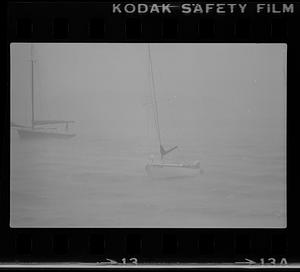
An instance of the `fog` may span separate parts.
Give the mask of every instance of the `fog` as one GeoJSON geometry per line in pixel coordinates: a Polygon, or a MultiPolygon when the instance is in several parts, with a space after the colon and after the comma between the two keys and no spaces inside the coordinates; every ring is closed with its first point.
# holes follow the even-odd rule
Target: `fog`
{"type": "MultiPolygon", "coordinates": [[[[236,214],[228,209],[227,219],[220,219],[221,210],[215,207],[199,221],[182,223],[189,215],[189,208],[197,206],[197,201],[189,205],[187,192],[185,197],[178,191],[174,191],[173,199],[180,211],[179,199],[186,199],[185,214],[178,214],[174,222],[164,212],[155,220],[142,209],[129,219],[124,218],[119,221],[108,216],[106,222],[96,220],[96,215],[83,219],[79,214],[59,222],[41,210],[37,213],[35,204],[26,202],[21,194],[43,185],[43,176],[49,177],[52,168],[48,164],[57,154],[46,156],[43,149],[34,149],[31,143],[21,142],[13,129],[11,136],[11,165],[12,204],[11,213],[14,226],[131,226],[150,226],[233,227],[261,226],[266,227],[284,227],[286,220],[285,214],[286,112],[286,62],[287,46],[283,44],[162,44],[150,44],[162,141],[167,146],[178,145],[180,149],[172,154],[171,158],[184,158],[188,160],[200,159],[206,173],[200,178],[203,188],[200,182],[180,184],[191,193],[197,187],[200,191],[207,186],[223,186],[235,197],[231,207],[236,210],[245,199],[234,190],[238,184],[252,184],[254,189],[249,190],[249,198],[254,200],[246,205],[252,213],[247,220],[240,222],[236,214]],[[23,159],[30,149],[32,154],[27,158],[35,165],[41,159],[40,154],[33,151],[44,153],[46,169],[37,167],[31,174],[23,159]],[[269,212],[277,216],[262,217],[269,212]],[[239,177],[232,175],[239,168],[239,177]],[[261,190],[265,190],[268,196],[261,195],[261,190]],[[254,183],[251,175],[256,175],[254,183]],[[26,212],[30,219],[26,221],[26,212]]],[[[73,152],[72,156],[61,160],[61,172],[55,169],[57,175],[61,174],[72,159],[84,157],[86,168],[83,172],[98,173],[90,178],[85,190],[89,191],[90,179],[106,182],[114,175],[121,180],[127,180],[129,188],[134,187],[139,200],[145,196],[150,185],[144,182],[144,163],[151,154],[158,155],[158,141],[155,129],[147,44],[105,43],[91,44],[33,43],[33,55],[31,58],[31,44],[13,43],[11,47],[11,121],[20,125],[31,126],[31,59],[34,58],[34,96],[35,118],[39,120],[75,120],[72,129],[77,136],[65,145],[73,152]],[[114,168],[117,164],[113,158],[125,156],[129,161],[132,152],[144,145],[148,146],[141,153],[134,168],[127,167],[124,159],[123,168],[142,175],[130,185],[132,177],[126,177],[114,168]],[[111,165],[111,176],[103,175],[95,163],[95,158],[111,165]],[[95,150],[94,157],[88,157],[88,150],[95,150]],[[120,148],[119,142],[128,143],[125,149],[120,148]],[[74,146],[82,146],[78,150],[74,146]],[[102,150],[108,148],[107,153],[102,150]]],[[[163,183],[151,184],[159,189],[161,199],[154,202],[164,206],[163,198],[168,198],[170,186],[163,183]]],[[[112,198],[112,207],[121,200],[115,194],[125,188],[121,186],[110,190],[112,198]]],[[[219,195],[212,193],[211,198],[205,200],[206,205],[224,197],[220,191],[219,195]]],[[[41,200],[36,203],[52,212],[52,208],[41,200]]],[[[42,146],[49,145],[47,150],[62,145],[45,142],[42,146]]],[[[93,206],[80,205],[82,213],[93,206]]],[[[200,216],[202,212],[193,210],[191,217],[200,216]]],[[[55,176],[51,185],[64,178],[55,176]]],[[[38,188],[36,192],[48,194],[44,189],[38,188]]],[[[95,198],[99,206],[102,200],[99,196],[95,198]]],[[[74,175],[76,166],[67,175],[74,175]]],[[[72,205],[63,215],[70,214],[72,205]]],[[[135,199],[128,192],[127,199],[135,199]]],[[[58,196],[54,193],[49,198],[58,196]]],[[[74,203],[79,200],[75,196],[74,203]]],[[[91,192],[96,188],[90,187],[91,192]]],[[[76,196],[76,189],[72,194],[76,196]]]]}
{"type": "MultiPolygon", "coordinates": [[[[162,133],[166,139],[184,130],[186,137],[194,137],[203,142],[217,139],[238,141],[253,133],[252,140],[268,141],[273,140],[283,145],[285,129],[285,92],[286,46],[280,44],[151,44],[151,50],[162,133]]],[[[150,91],[148,54],[146,44],[34,44],[35,69],[35,106],[37,119],[64,119],[76,121],[76,128],[82,133],[89,132],[104,138],[124,136],[146,136],[146,125],[149,120],[147,106],[150,91]]],[[[30,44],[12,44],[12,120],[18,123],[27,124],[31,121],[31,87],[30,44]]]]}

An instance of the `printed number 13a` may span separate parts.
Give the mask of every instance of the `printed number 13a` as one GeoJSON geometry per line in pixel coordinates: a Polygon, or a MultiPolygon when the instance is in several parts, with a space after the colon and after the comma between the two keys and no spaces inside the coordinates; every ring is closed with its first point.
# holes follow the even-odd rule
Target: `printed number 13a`
{"type": "MultiPolygon", "coordinates": [[[[275,265],[276,263],[276,259],[274,258],[270,258],[266,259],[262,258],[261,257],[260,262],[262,265],[267,264],[275,265]]],[[[280,262],[281,265],[286,265],[287,263],[287,262],[286,258],[282,258],[280,262]]]]}

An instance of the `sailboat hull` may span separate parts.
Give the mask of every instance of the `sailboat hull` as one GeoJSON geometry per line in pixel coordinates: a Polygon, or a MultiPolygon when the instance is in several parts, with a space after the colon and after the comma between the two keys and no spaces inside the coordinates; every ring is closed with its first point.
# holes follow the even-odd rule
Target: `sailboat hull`
{"type": "Polygon", "coordinates": [[[66,133],[62,133],[47,131],[36,130],[28,129],[19,129],[17,130],[20,137],[20,138],[25,139],[67,139],[71,138],[75,136],[75,134],[66,133]]]}
{"type": "Polygon", "coordinates": [[[176,178],[193,177],[198,175],[202,172],[201,171],[200,167],[196,167],[187,165],[177,164],[166,164],[160,163],[162,164],[147,164],[146,167],[146,171],[149,176],[153,178],[165,179],[176,178]]]}

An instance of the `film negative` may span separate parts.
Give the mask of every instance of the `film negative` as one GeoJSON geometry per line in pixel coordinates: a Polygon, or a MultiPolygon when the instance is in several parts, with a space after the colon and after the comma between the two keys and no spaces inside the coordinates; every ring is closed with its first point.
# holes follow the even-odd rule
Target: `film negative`
{"type": "Polygon", "coordinates": [[[295,2],[159,2],[91,2],[71,1],[44,2],[8,1],[6,9],[5,75],[2,96],[3,120],[0,193],[1,219],[0,268],[32,268],[39,269],[84,268],[88,269],[211,268],[296,268],[300,258],[297,248],[299,239],[297,214],[299,185],[296,170],[297,138],[296,134],[299,46],[298,33],[300,5],[295,2]]]}

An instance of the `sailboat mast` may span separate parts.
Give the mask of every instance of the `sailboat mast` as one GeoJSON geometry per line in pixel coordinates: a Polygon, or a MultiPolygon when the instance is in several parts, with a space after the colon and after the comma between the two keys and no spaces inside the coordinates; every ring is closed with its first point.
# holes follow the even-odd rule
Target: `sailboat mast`
{"type": "Polygon", "coordinates": [[[157,132],[159,142],[160,146],[162,145],[160,131],[159,121],[158,114],[158,108],[156,94],[155,86],[155,82],[153,72],[152,60],[151,55],[150,44],[148,44],[148,54],[150,66],[150,70],[152,86],[152,95],[154,107],[154,116],[155,124],[157,132]]]}
{"type": "Polygon", "coordinates": [[[34,127],[34,122],[35,118],[34,113],[34,67],[33,50],[33,45],[31,45],[31,109],[32,121],[31,119],[32,130],[34,127]]]}
{"type": "Polygon", "coordinates": [[[160,130],[158,114],[158,107],[156,95],[155,84],[154,76],[153,72],[152,61],[151,55],[150,44],[148,44],[148,52],[150,67],[150,71],[152,83],[152,95],[154,107],[154,116],[155,124],[157,132],[159,143],[159,149],[161,157],[161,159],[163,159],[165,155],[166,155],[174,150],[178,148],[178,146],[173,146],[175,147],[168,149],[170,150],[165,150],[163,146],[162,145],[160,130]]]}

